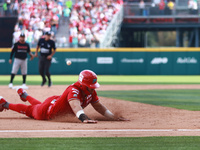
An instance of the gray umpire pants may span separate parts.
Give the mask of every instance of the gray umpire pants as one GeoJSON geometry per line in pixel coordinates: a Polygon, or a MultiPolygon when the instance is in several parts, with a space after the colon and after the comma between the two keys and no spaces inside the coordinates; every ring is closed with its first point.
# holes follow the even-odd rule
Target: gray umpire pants
{"type": "Polygon", "coordinates": [[[13,74],[17,74],[17,73],[20,67],[21,71],[22,76],[23,75],[27,75],[27,59],[22,59],[14,58],[14,60],[11,73],[13,74]]]}

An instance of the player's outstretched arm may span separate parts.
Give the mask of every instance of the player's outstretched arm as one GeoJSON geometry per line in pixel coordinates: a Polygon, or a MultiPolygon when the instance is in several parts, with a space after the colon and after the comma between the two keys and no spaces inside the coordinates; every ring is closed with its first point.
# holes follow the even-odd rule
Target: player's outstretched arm
{"type": "Polygon", "coordinates": [[[97,121],[95,120],[90,119],[84,112],[82,108],[79,100],[77,99],[73,99],[75,100],[71,100],[69,103],[74,113],[75,115],[76,113],[76,117],[84,123],[97,123],[97,121]]]}
{"type": "Polygon", "coordinates": [[[105,107],[102,103],[98,102],[93,104],[92,105],[96,111],[103,115],[104,116],[112,120],[123,121],[129,121],[129,120],[122,117],[120,117],[116,116],[105,107]]]}

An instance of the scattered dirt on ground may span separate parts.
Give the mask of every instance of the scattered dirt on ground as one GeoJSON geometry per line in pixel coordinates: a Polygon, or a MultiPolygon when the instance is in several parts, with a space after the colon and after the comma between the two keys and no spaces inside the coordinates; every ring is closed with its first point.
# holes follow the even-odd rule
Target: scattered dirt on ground
{"type": "MultiPolygon", "coordinates": [[[[108,98],[100,97],[101,102],[113,112],[118,115],[131,120],[126,122],[118,121],[111,121],[100,115],[89,105],[85,110],[86,114],[93,119],[99,120],[97,124],[83,124],[73,116],[63,116],[50,121],[42,121],[31,119],[26,116],[10,110],[4,111],[0,113],[0,137],[6,138],[11,137],[132,137],[155,136],[200,136],[200,128],[199,111],[193,111],[181,110],[173,108],[152,105],[125,101],[108,98]]],[[[98,90],[121,90],[132,90],[155,89],[200,89],[200,85],[113,85],[102,85],[98,90]]],[[[48,97],[54,95],[61,95],[67,86],[52,86],[52,88],[36,86],[29,86],[28,94],[43,102],[48,97]]],[[[4,97],[8,102],[15,103],[24,103],[19,98],[15,90],[10,89],[6,86],[0,86],[0,95],[4,97]]],[[[27,101],[25,104],[29,104],[27,101]]]]}

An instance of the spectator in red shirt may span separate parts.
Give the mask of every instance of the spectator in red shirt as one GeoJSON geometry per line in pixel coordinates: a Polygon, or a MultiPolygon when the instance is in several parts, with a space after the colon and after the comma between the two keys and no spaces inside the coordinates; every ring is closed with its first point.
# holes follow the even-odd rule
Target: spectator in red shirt
{"type": "Polygon", "coordinates": [[[159,9],[160,15],[164,15],[165,14],[164,10],[165,12],[165,4],[164,0],[161,0],[159,4],[159,9]]]}

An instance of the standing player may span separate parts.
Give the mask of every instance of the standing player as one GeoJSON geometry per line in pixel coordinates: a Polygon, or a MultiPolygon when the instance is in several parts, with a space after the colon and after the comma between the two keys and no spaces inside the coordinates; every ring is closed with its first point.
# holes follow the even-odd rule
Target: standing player
{"type": "Polygon", "coordinates": [[[27,53],[31,56],[30,60],[32,60],[34,58],[33,54],[32,54],[29,46],[28,43],[25,42],[25,34],[23,33],[21,33],[19,39],[19,41],[13,44],[12,50],[10,56],[9,63],[12,64],[12,58],[14,54],[14,60],[11,73],[11,77],[9,85],[9,88],[12,88],[13,86],[13,82],[14,78],[17,73],[20,67],[21,69],[21,73],[23,78],[23,82],[22,87],[25,88],[29,88],[26,85],[27,66],[27,53]]]}
{"type": "Polygon", "coordinates": [[[115,116],[112,112],[111,112],[100,102],[96,92],[95,89],[99,87],[100,86],[98,82],[97,81],[97,77],[95,73],[90,70],[84,70],[79,74],[79,78],[77,82],[67,87],[63,94],[60,96],[52,96],[48,98],[42,103],[34,98],[30,96],[22,89],[21,88],[17,90],[18,93],[22,101],[29,101],[30,105],[29,106],[22,104],[13,104],[9,103],[2,97],[0,97],[0,111],[3,111],[4,109],[8,109],[21,113],[25,114],[29,117],[39,120],[48,120],[56,117],[57,116],[65,114],[75,114],[78,119],[85,123],[97,123],[97,121],[91,119],[85,114],[83,109],[89,104],[91,104],[95,110],[104,116],[112,120],[128,121],[127,120],[127,119],[115,116]]]}
{"type": "Polygon", "coordinates": [[[46,82],[45,73],[48,79],[48,86],[50,87],[52,85],[49,69],[51,64],[51,60],[56,51],[55,42],[49,38],[51,38],[51,32],[46,32],[45,34],[45,38],[41,38],[38,43],[36,49],[35,55],[37,58],[38,54],[39,47],[40,49],[39,66],[39,72],[42,77],[42,82],[41,86],[43,86],[46,82]]]}

